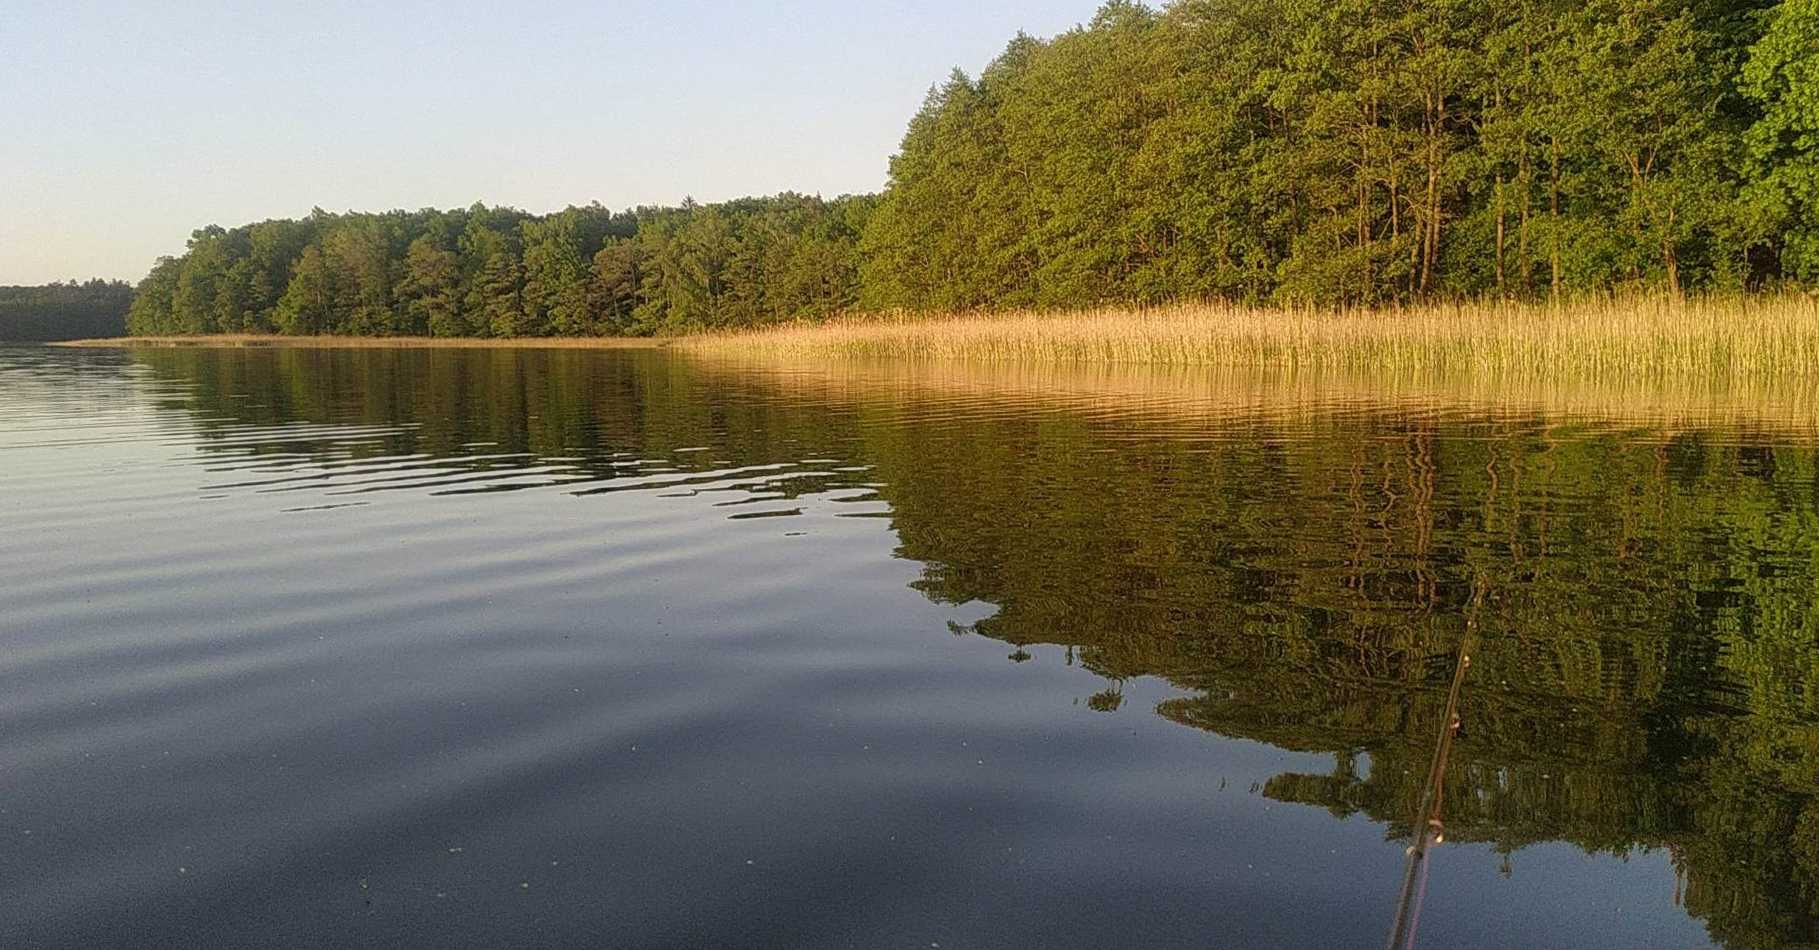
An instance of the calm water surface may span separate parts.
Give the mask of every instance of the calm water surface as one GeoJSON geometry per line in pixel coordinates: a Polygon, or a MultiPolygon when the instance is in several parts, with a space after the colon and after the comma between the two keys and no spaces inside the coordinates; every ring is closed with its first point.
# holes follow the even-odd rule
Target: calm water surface
{"type": "Polygon", "coordinates": [[[1737,430],[1679,429],[1370,402],[1237,399],[1216,408],[1166,398],[1035,398],[1028,389],[871,370],[838,376],[717,368],[661,352],[454,350],[3,350],[0,368],[0,947],[1250,948],[1383,946],[1459,642],[1477,636],[1420,926],[1424,947],[1794,947],[1819,938],[1819,482],[1811,440],[1737,430]]]}

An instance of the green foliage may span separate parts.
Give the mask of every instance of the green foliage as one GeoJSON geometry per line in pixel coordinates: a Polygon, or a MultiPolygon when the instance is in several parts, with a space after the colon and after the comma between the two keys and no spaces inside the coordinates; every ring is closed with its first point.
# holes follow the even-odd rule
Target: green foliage
{"type": "Polygon", "coordinates": [[[1762,216],[1758,227],[1770,241],[1780,238],[1782,263],[1787,272],[1806,282],[1819,282],[1819,0],[1788,0],[1773,10],[1764,38],[1752,48],[1742,74],[1744,92],[1763,109],[1763,116],[1747,133],[1748,162],[1753,178],[1750,189],[1751,204],[1762,216]]]}
{"type": "Polygon", "coordinates": [[[40,286],[0,286],[0,342],[11,341],[41,342],[85,338],[120,336],[126,332],[128,310],[133,298],[133,288],[122,282],[95,279],[85,282],[63,282],[40,286]]]}
{"type": "Polygon", "coordinates": [[[408,247],[395,290],[396,304],[404,318],[407,331],[415,335],[468,336],[469,326],[462,318],[459,303],[460,262],[457,253],[442,246],[429,234],[415,239],[408,247]]]}
{"type": "MultiPolygon", "coordinates": [[[[1791,113],[1801,65],[1777,73],[1755,63],[1812,57],[1810,1],[1783,4],[1770,19],[1786,38],[1751,61],[1767,77],[1743,95],[1739,70],[1763,32],[1762,1],[1717,4],[1706,0],[1178,0],[1159,12],[1131,2],[1109,2],[1090,24],[1045,42],[1019,37],[977,82],[958,73],[931,93],[891,164],[891,182],[865,241],[863,302],[874,308],[1072,307],[1204,297],[1343,305],[1491,295],[1522,297],[1634,287],[1674,290],[1739,286],[1776,276],[1760,259],[1779,232],[1755,226],[1738,199],[1748,183],[1740,155],[1756,119],[1791,113]]],[[[1811,142],[1779,132],[1773,140],[1810,164],[1811,142]]],[[[1802,195],[1792,170],[1778,194],[1802,195]]],[[[1813,127],[1791,114],[1776,129],[1813,127]]]]}
{"type": "Polygon", "coordinates": [[[604,330],[591,305],[592,258],[610,237],[628,237],[636,234],[636,221],[628,215],[614,215],[598,207],[584,209],[572,208],[546,218],[525,220],[521,226],[525,282],[524,297],[526,325],[533,334],[596,335],[604,330]]]}
{"type": "MultiPolygon", "coordinates": [[[[335,322],[334,300],[339,296],[335,289],[336,279],[319,247],[312,245],[305,248],[297,263],[287,289],[277,305],[273,323],[282,332],[295,335],[320,334],[335,322]]],[[[173,303],[172,311],[180,305],[173,303]]]]}
{"type": "Polygon", "coordinates": [[[540,217],[505,208],[333,215],[319,210],[303,221],[269,221],[231,230],[212,227],[195,232],[185,256],[161,261],[137,289],[130,326],[134,334],[193,334],[234,332],[502,337],[677,332],[831,314],[857,303],[859,235],[875,199],[861,197],[830,200],[787,194],[718,205],[612,212],[595,204],[540,217]]]}

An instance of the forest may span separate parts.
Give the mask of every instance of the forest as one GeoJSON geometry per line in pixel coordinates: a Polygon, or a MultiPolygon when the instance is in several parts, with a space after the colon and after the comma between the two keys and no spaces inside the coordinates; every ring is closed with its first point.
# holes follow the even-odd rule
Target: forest
{"type": "Polygon", "coordinates": [[[132,286],[124,282],[93,279],[86,282],[62,282],[39,286],[0,286],[0,341],[43,342],[85,338],[121,336],[126,330],[126,314],[135,294],[132,286]]]}
{"type": "Polygon", "coordinates": [[[957,71],[933,88],[906,131],[882,194],[825,199],[794,194],[618,212],[595,205],[539,216],[507,208],[330,214],[195,231],[183,256],[161,260],[138,287],[129,321],[134,334],[252,332],[462,336],[662,334],[754,326],[852,311],[1054,309],[1214,300],[1258,304],[1376,306],[1463,299],[1544,300],[1606,292],[1740,292],[1819,284],[1819,0],[1177,0],[1160,8],[1111,0],[1088,23],[1048,40],[1019,35],[976,77],[957,71]]]}

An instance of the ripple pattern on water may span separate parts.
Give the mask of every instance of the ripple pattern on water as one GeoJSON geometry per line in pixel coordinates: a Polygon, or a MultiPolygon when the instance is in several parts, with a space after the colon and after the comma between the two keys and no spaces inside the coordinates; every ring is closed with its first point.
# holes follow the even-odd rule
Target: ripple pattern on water
{"type": "Polygon", "coordinates": [[[1810,925],[1819,866],[1798,846],[1815,819],[1818,647],[1810,632],[1819,496],[1813,444],[1796,433],[1248,383],[954,372],[879,366],[813,370],[711,365],[664,352],[0,349],[0,902],[0,946],[1380,946],[1454,650],[1468,627],[1480,638],[1447,787],[1448,828],[1421,931],[1434,946],[1793,946],[1810,925]]]}

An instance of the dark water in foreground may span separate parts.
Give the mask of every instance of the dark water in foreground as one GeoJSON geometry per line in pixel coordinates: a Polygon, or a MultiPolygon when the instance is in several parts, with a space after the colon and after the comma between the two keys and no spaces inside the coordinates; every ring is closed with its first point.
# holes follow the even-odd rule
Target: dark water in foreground
{"type": "Polygon", "coordinates": [[[1348,403],[1185,411],[1167,398],[1040,400],[992,385],[910,385],[883,369],[838,379],[716,369],[660,353],[489,351],[8,351],[0,360],[0,947],[1382,947],[1458,642],[1478,632],[1419,937],[1427,947],[1784,947],[1814,941],[1819,875],[1819,484],[1813,446],[1788,437],[1348,403]]]}

